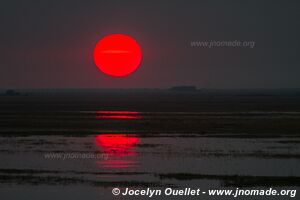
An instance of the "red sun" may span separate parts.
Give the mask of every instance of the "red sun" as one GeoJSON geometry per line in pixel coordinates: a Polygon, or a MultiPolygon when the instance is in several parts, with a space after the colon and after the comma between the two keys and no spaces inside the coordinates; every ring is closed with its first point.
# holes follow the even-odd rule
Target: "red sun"
{"type": "Polygon", "coordinates": [[[127,35],[121,34],[112,34],[102,38],[102,39],[98,41],[94,50],[94,61],[97,67],[103,72],[108,75],[115,76],[126,76],[130,74],[136,70],[141,63],[142,55],[141,47],[140,46],[135,39],[127,35]]]}

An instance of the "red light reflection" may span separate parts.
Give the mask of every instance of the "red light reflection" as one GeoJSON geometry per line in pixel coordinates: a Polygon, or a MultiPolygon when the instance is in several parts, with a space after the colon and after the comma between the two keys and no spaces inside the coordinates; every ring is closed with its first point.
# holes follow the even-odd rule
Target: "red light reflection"
{"type": "Polygon", "coordinates": [[[108,114],[123,115],[139,115],[140,113],[141,112],[131,111],[96,111],[97,114],[108,114]]]}
{"type": "Polygon", "coordinates": [[[135,134],[98,134],[95,139],[97,144],[107,156],[108,160],[99,161],[98,163],[103,167],[106,168],[126,168],[135,166],[136,162],[134,159],[136,158],[135,146],[140,140],[140,138],[135,134]]]}
{"type": "Polygon", "coordinates": [[[96,115],[96,119],[139,119],[141,118],[140,114],[141,114],[140,112],[132,111],[96,111],[97,117],[96,115]]]}
{"type": "Polygon", "coordinates": [[[139,116],[135,116],[121,115],[114,115],[110,116],[111,115],[107,116],[96,116],[96,119],[138,119],[142,117],[139,116]]]}

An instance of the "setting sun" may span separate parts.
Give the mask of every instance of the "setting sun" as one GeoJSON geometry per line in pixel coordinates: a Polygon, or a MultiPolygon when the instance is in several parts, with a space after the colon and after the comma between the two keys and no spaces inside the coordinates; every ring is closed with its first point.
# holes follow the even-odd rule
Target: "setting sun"
{"type": "Polygon", "coordinates": [[[113,76],[126,76],[130,74],[136,70],[141,63],[142,55],[141,49],[139,43],[131,37],[127,35],[119,34],[114,34],[103,37],[97,44],[94,51],[94,61],[97,67],[103,72],[108,75],[113,76]]]}

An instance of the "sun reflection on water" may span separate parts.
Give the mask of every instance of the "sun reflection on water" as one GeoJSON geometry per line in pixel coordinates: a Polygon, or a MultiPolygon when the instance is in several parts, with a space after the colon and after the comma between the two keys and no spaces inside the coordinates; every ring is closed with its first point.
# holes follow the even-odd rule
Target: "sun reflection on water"
{"type": "Polygon", "coordinates": [[[136,154],[135,148],[136,144],[140,142],[140,138],[135,134],[113,134],[109,133],[111,134],[100,134],[95,136],[96,144],[99,146],[103,153],[107,154],[107,158],[108,159],[99,161],[98,163],[101,167],[108,168],[127,168],[136,166],[137,162],[136,163],[136,158],[137,152],[136,154]]]}

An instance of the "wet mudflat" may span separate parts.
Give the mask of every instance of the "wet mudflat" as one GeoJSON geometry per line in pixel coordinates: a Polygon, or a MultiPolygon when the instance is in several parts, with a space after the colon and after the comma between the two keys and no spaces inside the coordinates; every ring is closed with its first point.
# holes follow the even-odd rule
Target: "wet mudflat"
{"type": "Polygon", "coordinates": [[[88,100],[84,97],[73,100],[40,97],[19,97],[19,99],[7,99],[12,97],[0,97],[2,102],[0,116],[1,129],[0,138],[0,180],[1,188],[0,195],[12,199],[37,198],[50,199],[81,198],[96,199],[102,198],[112,199],[111,189],[115,187],[123,188],[130,187],[136,188],[199,187],[204,189],[219,188],[299,188],[300,178],[300,148],[300,114],[298,97],[213,97],[191,95],[189,100],[162,95],[149,100],[148,94],[141,97],[124,100],[121,95],[113,102],[114,96],[108,95],[98,100],[88,100]]]}

